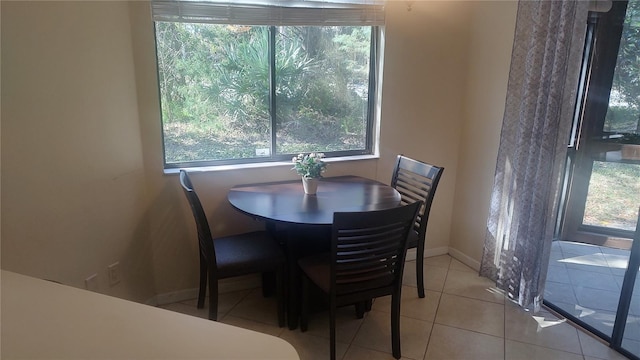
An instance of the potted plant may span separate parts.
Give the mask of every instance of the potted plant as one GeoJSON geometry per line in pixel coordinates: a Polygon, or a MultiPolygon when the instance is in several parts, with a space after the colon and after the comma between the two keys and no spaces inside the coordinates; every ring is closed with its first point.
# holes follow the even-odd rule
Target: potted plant
{"type": "Polygon", "coordinates": [[[303,187],[306,194],[316,194],[318,182],[318,179],[322,177],[322,173],[326,170],[327,164],[322,159],[325,155],[322,153],[301,154],[297,155],[291,159],[295,166],[291,169],[296,171],[298,175],[302,176],[303,187]]]}

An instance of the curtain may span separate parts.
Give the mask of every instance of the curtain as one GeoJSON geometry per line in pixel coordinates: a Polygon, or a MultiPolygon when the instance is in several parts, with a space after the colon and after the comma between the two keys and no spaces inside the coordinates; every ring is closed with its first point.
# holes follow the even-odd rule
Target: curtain
{"type": "Polygon", "coordinates": [[[518,3],[516,27],[502,128],[480,274],[495,281],[498,288],[502,289],[508,297],[522,306],[537,311],[541,304],[555,222],[555,215],[575,105],[581,65],[588,11],[588,1],[573,1],[523,0],[518,3]]]}

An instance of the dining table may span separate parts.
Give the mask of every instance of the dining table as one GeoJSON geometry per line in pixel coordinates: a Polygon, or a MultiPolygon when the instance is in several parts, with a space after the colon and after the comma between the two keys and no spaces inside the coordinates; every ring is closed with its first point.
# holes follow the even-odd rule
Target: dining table
{"type": "Polygon", "coordinates": [[[401,195],[392,187],[378,181],[358,176],[347,176],[328,177],[320,179],[316,194],[305,194],[301,179],[284,181],[248,184],[234,186],[228,193],[228,201],[236,209],[252,218],[264,220],[267,228],[277,239],[285,250],[287,261],[286,302],[288,328],[295,329],[298,324],[300,295],[299,287],[300,277],[297,264],[298,258],[318,252],[329,251],[334,212],[353,212],[372,211],[392,208],[400,205],[401,195]]]}

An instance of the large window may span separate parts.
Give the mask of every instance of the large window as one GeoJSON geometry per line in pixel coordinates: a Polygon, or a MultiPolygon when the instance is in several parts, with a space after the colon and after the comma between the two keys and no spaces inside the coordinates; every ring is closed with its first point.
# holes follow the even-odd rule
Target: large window
{"type": "Polygon", "coordinates": [[[256,3],[165,1],[153,1],[161,105],[165,168],[171,168],[288,160],[300,152],[324,152],[328,157],[371,154],[373,150],[379,28],[384,22],[384,12],[378,0],[289,1],[263,1],[256,3]]]}

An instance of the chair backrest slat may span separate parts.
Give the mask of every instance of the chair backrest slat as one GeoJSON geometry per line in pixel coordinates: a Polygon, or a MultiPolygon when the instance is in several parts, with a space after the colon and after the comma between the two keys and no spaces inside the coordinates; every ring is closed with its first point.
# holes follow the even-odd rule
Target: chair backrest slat
{"type": "Polygon", "coordinates": [[[337,296],[364,287],[371,287],[400,286],[407,245],[407,238],[415,220],[417,212],[423,202],[419,201],[408,205],[386,210],[364,212],[334,213],[332,240],[331,284],[341,285],[332,288],[332,296],[337,296]],[[355,287],[347,286],[348,283],[355,287]]]}
{"type": "Polygon", "coordinates": [[[397,159],[392,177],[391,184],[401,195],[401,204],[409,204],[418,201],[423,201],[423,205],[420,209],[414,225],[414,229],[418,234],[420,239],[424,239],[426,231],[430,210],[437,187],[443,172],[444,168],[432,165],[399,155],[397,159]]]}

